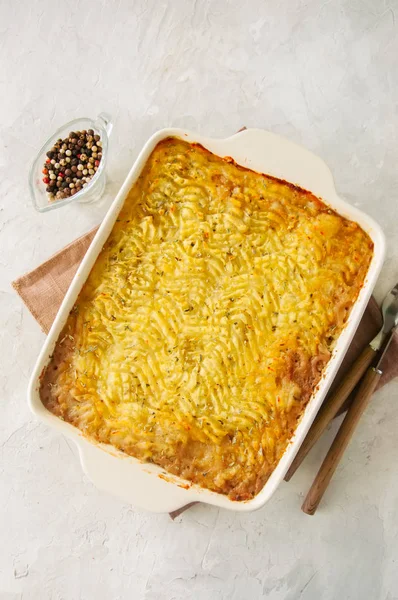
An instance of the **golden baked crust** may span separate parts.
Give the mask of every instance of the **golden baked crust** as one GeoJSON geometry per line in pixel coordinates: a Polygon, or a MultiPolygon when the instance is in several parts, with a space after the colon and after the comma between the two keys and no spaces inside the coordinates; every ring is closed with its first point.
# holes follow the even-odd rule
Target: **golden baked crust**
{"type": "Polygon", "coordinates": [[[96,440],[110,444],[135,457],[160,465],[170,472],[236,500],[249,499],[259,492],[278,462],[319,379],[364,280],[374,249],[369,236],[356,224],[336,214],[312,194],[283,181],[247,170],[198,146],[172,137],[158,144],[128,196],[117,221],[80,294],[41,381],[41,399],[48,409],[96,440]]]}

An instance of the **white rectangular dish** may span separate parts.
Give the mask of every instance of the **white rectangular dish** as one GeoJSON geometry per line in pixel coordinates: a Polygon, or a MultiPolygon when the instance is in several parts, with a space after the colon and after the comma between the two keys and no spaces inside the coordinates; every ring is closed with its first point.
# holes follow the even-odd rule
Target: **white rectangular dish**
{"type": "Polygon", "coordinates": [[[29,403],[34,414],[75,441],[78,446],[83,468],[92,481],[100,488],[116,495],[135,506],[155,512],[171,512],[190,502],[199,501],[238,511],[247,511],[259,508],[268,500],[285,474],[309,428],[324,398],[348,347],[368,301],[383,263],[385,247],[384,236],[380,228],[371,218],[338,197],[335,190],[332,175],[323,161],[306,150],[274,134],[257,129],[245,130],[227,139],[217,140],[179,129],[164,129],[154,134],[143,148],[107,214],[75,276],[62,304],[35,366],[29,386],[29,403]],[[83,285],[112,229],[127,196],[154,148],[161,140],[171,136],[178,137],[190,142],[198,143],[220,157],[228,156],[244,167],[282,179],[308,190],[321,199],[339,214],[358,223],[368,234],[374,243],[374,253],[364,284],[351,312],[347,323],[338,341],[320,382],[308,403],[293,437],[280,461],[261,491],[251,501],[233,501],[226,496],[196,486],[166,472],[157,465],[144,463],[119,451],[112,446],[89,441],[78,429],[55,416],[44,407],[39,396],[40,376],[48,363],[60,333],[83,285]]]}

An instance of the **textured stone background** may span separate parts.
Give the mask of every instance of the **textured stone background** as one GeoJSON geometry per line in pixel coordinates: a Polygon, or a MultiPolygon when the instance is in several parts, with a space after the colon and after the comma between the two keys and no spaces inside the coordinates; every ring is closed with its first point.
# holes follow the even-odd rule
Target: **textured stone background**
{"type": "Polygon", "coordinates": [[[1,341],[0,496],[0,600],[183,600],[239,600],[267,598],[274,600],[398,599],[398,437],[398,382],[393,383],[376,395],[328,491],[319,513],[311,518],[300,512],[301,502],[334,431],[316,447],[292,483],[282,485],[264,510],[241,516],[204,506],[196,507],[172,523],[167,515],[147,515],[95,489],[82,473],[75,447],[32,417],[26,403],[27,380],[44,337],[10,288],[10,281],[100,221],[141,146],[153,131],[168,125],[184,126],[214,136],[226,136],[244,125],[270,129],[304,145],[323,157],[334,173],[338,192],[380,221],[388,237],[388,257],[376,292],[379,298],[398,277],[398,68],[398,0],[306,0],[237,2],[198,0],[154,1],[0,0],[0,337],[1,341]],[[71,206],[44,216],[33,212],[26,185],[29,164],[39,146],[58,126],[75,117],[95,115],[104,109],[114,117],[107,195],[100,205],[71,206]]]}

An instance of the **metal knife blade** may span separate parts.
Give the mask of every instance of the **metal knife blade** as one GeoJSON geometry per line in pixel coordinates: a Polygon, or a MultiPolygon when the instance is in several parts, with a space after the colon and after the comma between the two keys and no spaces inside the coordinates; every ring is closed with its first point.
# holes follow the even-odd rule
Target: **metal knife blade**
{"type": "Polygon", "coordinates": [[[374,368],[378,373],[383,373],[383,371],[385,367],[386,356],[389,349],[389,347],[394,337],[395,332],[398,330],[398,325],[391,330],[391,331],[388,336],[387,341],[384,346],[384,348],[378,361],[374,368]]]}

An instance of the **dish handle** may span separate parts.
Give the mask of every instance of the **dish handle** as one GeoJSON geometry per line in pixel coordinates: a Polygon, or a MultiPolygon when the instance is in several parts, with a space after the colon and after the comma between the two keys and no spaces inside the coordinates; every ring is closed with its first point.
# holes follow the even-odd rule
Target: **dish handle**
{"type": "Polygon", "coordinates": [[[178,487],[170,474],[170,481],[159,476],[159,468],[150,464],[144,464],[129,456],[114,455],[100,446],[86,440],[82,437],[78,440],[74,439],[77,445],[83,470],[88,477],[96,487],[118,497],[137,508],[158,513],[170,513],[197,499],[197,493],[193,490],[178,487]]]}
{"type": "Polygon", "coordinates": [[[95,126],[99,129],[101,128],[105,130],[108,137],[109,138],[111,134],[113,128],[113,124],[111,118],[109,114],[105,112],[100,112],[102,113],[98,114],[95,120],[95,126]]]}

